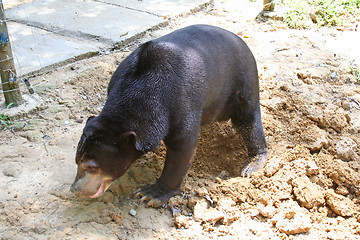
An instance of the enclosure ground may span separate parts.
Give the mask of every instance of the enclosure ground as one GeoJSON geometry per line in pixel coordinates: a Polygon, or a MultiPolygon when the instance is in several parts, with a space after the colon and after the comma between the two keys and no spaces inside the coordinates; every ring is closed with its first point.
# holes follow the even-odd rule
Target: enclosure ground
{"type": "Polygon", "coordinates": [[[10,130],[0,132],[1,149],[0,162],[0,186],[2,194],[0,198],[0,239],[351,239],[360,239],[360,159],[359,155],[360,133],[360,89],[348,66],[354,63],[353,53],[358,46],[349,44],[349,38],[356,42],[360,41],[358,32],[344,32],[331,28],[315,28],[308,30],[290,30],[280,25],[254,21],[260,3],[246,3],[241,7],[234,8],[234,1],[215,1],[214,5],[199,13],[172,21],[168,27],[152,32],[121,50],[75,63],[34,78],[33,83],[39,83],[36,92],[44,101],[38,111],[15,121],[10,130]],[[225,28],[241,36],[247,43],[257,59],[259,73],[262,117],[269,148],[268,162],[265,168],[248,178],[239,177],[247,154],[241,139],[229,122],[217,123],[202,129],[196,157],[182,187],[181,194],[171,199],[168,205],[161,209],[145,208],[132,194],[143,185],[154,182],[161,172],[166,148],[162,146],[154,153],[150,153],[137,161],[125,175],[115,182],[101,198],[93,200],[75,198],[69,190],[76,173],[75,150],[87,117],[98,114],[106,98],[106,90],[109,79],[119,63],[135,48],[143,42],[163,35],[176,29],[196,23],[205,23],[225,28]]]}

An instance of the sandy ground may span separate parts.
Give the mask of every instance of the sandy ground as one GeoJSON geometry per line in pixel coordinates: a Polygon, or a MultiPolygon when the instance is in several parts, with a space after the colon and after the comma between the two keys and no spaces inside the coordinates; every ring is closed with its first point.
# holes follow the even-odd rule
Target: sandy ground
{"type": "Polygon", "coordinates": [[[214,5],[199,13],[174,21],[166,28],[150,33],[144,38],[119,51],[85,60],[34,78],[33,83],[43,102],[37,111],[15,121],[12,130],[0,131],[1,150],[0,161],[0,239],[360,239],[360,153],[360,87],[350,73],[349,66],[355,58],[353,49],[360,40],[359,32],[351,31],[342,32],[335,29],[289,30],[280,25],[254,22],[254,18],[261,9],[260,3],[244,3],[234,8],[236,1],[215,1],[214,5]],[[203,128],[196,158],[183,185],[181,195],[172,198],[169,204],[159,209],[147,208],[131,195],[143,185],[154,182],[161,172],[165,151],[164,147],[139,159],[124,176],[114,183],[101,198],[93,200],[76,198],[68,191],[76,173],[75,150],[87,117],[98,114],[106,98],[106,88],[111,75],[122,60],[140,43],[193,23],[205,23],[223,27],[243,37],[257,58],[260,80],[262,116],[269,149],[269,155],[266,167],[249,178],[238,177],[247,155],[242,140],[228,122],[214,124],[203,128]],[[348,40],[354,40],[353,46],[348,40]]]}

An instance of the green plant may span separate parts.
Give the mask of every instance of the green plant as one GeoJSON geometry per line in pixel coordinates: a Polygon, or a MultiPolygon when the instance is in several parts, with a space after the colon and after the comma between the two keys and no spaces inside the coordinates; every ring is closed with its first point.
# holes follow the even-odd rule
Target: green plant
{"type": "MultiPolygon", "coordinates": [[[[2,113],[0,115],[0,124],[2,129],[2,126],[4,131],[8,129],[8,128],[11,123],[11,122],[8,116],[7,116],[2,113]]],[[[13,104],[14,103],[11,103],[5,108],[9,109],[13,104]]]]}
{"type": "Polygon", "coordinates": [[[360,12],[360,0],[301,0],[295,1],[287,0],[283,0],[280,6],[282,6],[284,14],[283,18],[285,23],[291,28],[304,28],[309,27],[311,23],[310,18],[310,13],[316,16],[314,21],[321,26],[325,26],[326,25],[330,26],[343,25],[343,21],[348,15],[359,16],[360,12]]]}
{"type": "Polygon", "coordinates": [[[350,1],[348,0],[343,1],[335,0],[313,0],[312,3],[317,9],[316,13],[318,22],[318,24],[323,25],[328,25],[333,26],[337,25],[342,24],[342,20],[340,16],[344,14],[345,10],[341,2],[350,1]]]}
{"type": "Polygon", "coordinates": [[[356,67],[350,66],[349,67],[358,84],[360,84],[360,69],[356,67]]]}
{"type": "Polygon", "coordinates": [[[10,121],[8,117],[3,114],[0,114],[0,122],[2,126],[4,131],[7,130],[11,122],[10,121]]]}
{"type": "Polygon", "coordinates": [[[307,2],[308,1],[298,1],[284,0],[283,3],[285,7],[284,22],[291,28],[298,28],[303,29],[310,26],[311,22],[309,18],[309,11],[308,13],[309,6],[307,2]]]}

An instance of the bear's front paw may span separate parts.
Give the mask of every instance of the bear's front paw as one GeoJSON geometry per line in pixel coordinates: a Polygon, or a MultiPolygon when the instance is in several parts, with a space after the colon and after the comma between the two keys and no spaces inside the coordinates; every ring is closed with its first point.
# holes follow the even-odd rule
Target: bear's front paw
{"type": "Polygon", "coordinates": [[[167,203],[170,198],[179,193],[179,189],[174,190],[169,188],[166,186],[158,182],[154,184],[148,185],[142,188],[142,189],[135,193],[135,197],[139,198],[140,197],[141,197],[140,202],[146,202],[146,207],[151,207],[156,208],[160,207],[164,204],[167,203]]]}
{"type": "Polygon", "coordinates": [[[257,171],[263,168],[266,162],[267,156],[266,152],[262,154],[259,154],[253,157],[251,157],[243,169],[242,168],[241,175],[243,177],[250,177],[252,173],[257,171]]]}

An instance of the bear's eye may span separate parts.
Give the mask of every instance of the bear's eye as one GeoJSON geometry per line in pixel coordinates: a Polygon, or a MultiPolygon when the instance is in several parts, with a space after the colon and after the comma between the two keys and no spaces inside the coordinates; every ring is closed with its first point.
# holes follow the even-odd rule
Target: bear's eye
{"type": "Polygon", "coordinates": [[[90,173],[90,174],[94,174],[98,173],[100,169],[98,164],[93,160],[88,160],[90,161],[83,162],[81,165],[81,166],[83,170],[90,173]]]}

